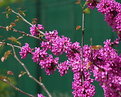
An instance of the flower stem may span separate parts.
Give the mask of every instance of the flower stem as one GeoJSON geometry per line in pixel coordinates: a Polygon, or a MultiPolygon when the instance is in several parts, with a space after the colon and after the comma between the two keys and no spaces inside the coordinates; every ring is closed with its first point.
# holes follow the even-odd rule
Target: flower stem
{"type": "MultiPolygon", "coordinates": [[[[83,62],[83,52],[84,40],[85,28],[85,13],[83,11],[83,6],[82,9],[82,30],[81,28],[82,32],[81,35],[82,33],[81,38],[81,46],[82,50],[81,53],[82,65],[84,65],[83,62]]],[[[84,71],[80,71],[82,72],[82,80],[84,81],[85,80],[85,76],[83,72],[84,71]]]]}

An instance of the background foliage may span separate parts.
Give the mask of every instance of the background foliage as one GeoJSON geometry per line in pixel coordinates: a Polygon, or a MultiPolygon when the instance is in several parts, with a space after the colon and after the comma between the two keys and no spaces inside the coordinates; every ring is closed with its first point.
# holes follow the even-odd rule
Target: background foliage
{"type": "MultiPolygon", "coordinates": [[[[40,23],[44,25],[46,30],[52,30],[56,29],[58,30],[60,35],[64,35],[70,37],[72,41],[81,41],[81,31],[79,30],[75,30],[76,26],[81,25],[81,10],[80,6],[75,4],[75,0],[48,0],[0,0],[0,5],[2,9],[2,13],[5,8],[4,6],[10,5],[13,9],[21,8],[25,9],[26,13],[26,19],[32,22],[32,18],[38,18],[40,23]]],[[[115,39],[115,33],[111,33],[112,29],[104,22],[104,19],[102,15],[95,10],[88,15],[86,15],[86,27],[85,40],[85,44],[90,44],[92,43],[93,45],[102,44],[102,42],[107,39],[105,38],[110,38],[115,39]]],[[[58,73],[54,75],[48,76],[46,76],[44,72],[40,70],[39,66],[37,66],[29,59],[30,57],[24,61],[27,66],[31,71],[31,73],[37,77],[42,76],[43,80],[43,81],[47,87],[54,96],[56,92],[56,95],[60,95],[60,93],[63,93],[69,95],[71,94],[71,90],[72,74],[70,73],[64,76],[65,77],[60,77],[58,73]]],[[[41,92],[41,88],[36,85],[38,84],[34,84],[26,75],[20,78],[18,78],[18,76],[23,69],[19,65],[13,58],[14,57],[10,56],[10,59],[5,61],[5,63],[0,62],[0,70],[3,68],[7,68],[7,70],[12,70],[16,75],[14,76],[16,81],[17,81],[17,86],[23,89],[28,92],[33,93],[31,94],[36,94],[41,92]]],[[[14,15],[10,16],[9,19],[6,19],[5,16],[1,15],[0,17],[1,21],[0,20],[0,25],[5,25],[5,26],[12,21],[15,17],[14,15]]],[[[5,90],[11,93],[10,90],[11,88],[7,85],[6,85],[1,82],[0,83],[0,94],[4,94],[3,90],[5,90]]],[[[28,26],[24,23],[20,22],[18,25],[19,30],[23,30],[29,33],[29,26],[28,26]]],[[[99,87],[97,82],[93,83],[97,86],[96,90],[98,91],[95,97],[103,97],[103,92],[101,88],[99,87]]],[[[21,40],[22,44],[26,41],[30,42],[32,46],[36,46],[38,45],[38,41],[28,38],[24,40],[21,40]]],[[[15,34],[9,33],[2,30],[0,32],[1,35],[6,36],[9,34],[9,36],[17,36],[17,34],[15,34]]],[[[17,92],[14,93],[15,97],[26,97],[17,92]]],[[[0,56],[1,58],[4,54],[5,53],[1,52],[0,56]]],[[[62,61],[66,59],[63,55],[62,58],[61,56],[62,61]]],[[[5,51],[10,48],[4,48],[5,51]]],[[[116,0],[119,1],[121,0],[116,0]]]]}

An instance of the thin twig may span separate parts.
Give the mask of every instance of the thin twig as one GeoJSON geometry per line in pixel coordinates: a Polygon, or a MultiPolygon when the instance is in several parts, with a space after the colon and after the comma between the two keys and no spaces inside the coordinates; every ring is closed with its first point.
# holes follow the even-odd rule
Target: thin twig
{"type": "MultiPolygon", "coordinates": [[[[82,12],[82,30],[81,43],[81,47],[82,49],[81,54],[82,64],[83,66],[83,53],[84,41],[84,37],[85,25],[85,14],[86,13],[82,12]]],[[[82,80],[85,80],[85,76],[83,72],[84,71],[80,71],[82,72],[82,80]]],[[[82,9],[83,11],[83,8],[82,9]]]]}
{"type": "Polygon", "coordinates": [[[16,45],[11,44],[10,43],[0,42],[0,44],[11,46],[12,45],[12,46],[17,48],[20,49],[21,49],[21,47],[16,45]]]}
{"type": "Polygon", "coordinates": [[[81,28],[82,32],[81,41],[82,52],[81,53],[82,63],[83,65],[83,52],[84,40],[85,27],[85,13],[83,12],[84,8],[84,6],[82,6],[82,30],[81,28]]]}
{"type": "Polygon", "coordinates": [[[35,77],[32,76],[27,68],[23,62],[19,60],[19,59],[16,54],[14,47],[21,49],[21,47],[19,46],[14,45],[9,43],[1,42],[0,43],[1,44],[5,44],[12,47],[15,59],[20,63],[25,70],[28,76],[41,86],[43,89],[48,95],[48,97],[52,97],[48,90],[47,89],[42,82],[38,81],[35,77]]]}
{"type": "Polygon", "coordinates": [[[14,85],[6,79],[0,79],[3,83],[4,82],[9,85],[17,91],[21,93],[30,97],[36,97],[30,94],[25,92],[19,88],[14,85]]]}
{"type": "MultiPolygon", "coordinates": [[[[33,24],[26,20],[21,14],[14,11],[14,10],[11,10],[14,14],[18,15],[22,20],[31,26],[33,25],[33,24]]],[[[38,29],[36,30],[39,31],[43,36],[44,34],[44,33],[38,29]]]]}
{"type": "MultiPolygon", "coordinates": [[[[12,32],[17,32],[26,36],[31,37],[42,41],[46,41],[40,37],[37,37],[30,34],[25,33],[24,31],[20,31],[14,28],[12,28],[8,29],[14,31],[12,32]]],[[[2,26],[0,26],[0,30],[2,27],[2,29],[6,29],[6,27],[2,26]]]]}
{"type": "Polygon", "coordinates": [[[21,19],[31,26],[33,25],[28,21],[21,15],[13,10],[11,10],[14,14],[18,15],[21,19]]]}
{"type": "Polygon", "coordinates": [[[83,52],[84,40],[84,36],[85,26],[84,28],[85,24],[85,15],[86,14],[82,13],[82,37],[80,38],[82,38],[81,42],[82,50],[82,63],[83,61],[83,52]]]}
{"type": "Polygon", "coordinates": [[[48,97],[52,97],[48,90],[47,89],[42,82],[38,81],[35,77],[32,76],[27,68],[24,63],[20,60],[19,59],[17,56],[13,45],[10,46],[12,47],[15,59],[20,63],[25,70],[28,76],[41,86],[46,93],[47,93],[48,97]]]}

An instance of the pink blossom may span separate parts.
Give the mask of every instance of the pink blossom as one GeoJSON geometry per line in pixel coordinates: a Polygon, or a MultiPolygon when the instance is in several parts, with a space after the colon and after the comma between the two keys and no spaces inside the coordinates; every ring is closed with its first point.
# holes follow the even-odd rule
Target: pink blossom
{"type": "Polygon", "coordinates": [[[32,53],[33,56],[32,57],[33,61],[39,63],[41,59],[47,58],[45,57],[48,55],[46,51],[47,50],[42,49],[41,51],[39,47],[37,47],[39,48],[35,47],[35,51],[33,52],[32,53]]]}
{"type": "Polygon", "coordinates": [[[98,0],[86,0],[87,4],[89,8],[94,9],[96,6],[98,2],[98,0]]]}
{"type": "Polygon", "coordinates": [[[44,30],[44,29],[43,25],[39,24],[37,25],[33,25],[30,27],[30,31],[31,35],[35,36],[39,34],[39,31],[37,30],[44,30]]]}
{"type": "Polygon", "coordinates": [[[38,97],[46,97],[41,94],[38,94],[38,97]]]}
{"type": "Polygon", "coordinates": [[[53,74],[57,67],[56,66],[58,63],[59,58],[57,57],[58,58],[53,58],[52,54],[51,56],[50,54],[49,56],[43,59],[41,59],[39,63],[42,69],[45,69],[46,74],[48,75],[53,74]]]}
{"type": "Polygon", "coordinates": [[[57,68],[61,76],[65,75],[69,69],[69,61],[64,61],[66,62],[63,62],[57,65],[59,66],[57,68]]]}
{"type": "Polygon", "coordinates": [[[20,52],[19,53],[22,59],[25,58],[26,58],[27,54],[32,52],[32,49],[30,48],[28,43],[25,43],[25,46],[21,47],[20,52]]]}

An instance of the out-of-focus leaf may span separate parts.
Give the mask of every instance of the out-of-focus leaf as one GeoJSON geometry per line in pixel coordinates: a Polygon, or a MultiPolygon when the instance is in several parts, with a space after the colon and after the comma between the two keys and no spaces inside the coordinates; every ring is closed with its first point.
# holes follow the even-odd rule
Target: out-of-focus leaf
{"type": "MultiPolygon", "coordinates": [[[[0,97],[15,97],[15,93],[13,88],[8,84],[4,83],[6,82],[0,81],[0,97]]],[[[3,69],[0,70],[0,76],[1,80],[5,79],[11,83],[15,85],[16,85],[16,82],[14,77],[10,77],[6,75],[5,71],[3,72],[1,72],[3,69]],[[5,73],[5,74],[4,75],[4,73],[5,73]]]]}
{"type": "Polygon", "coordinates": [[[16,17],[18,20],[19,21],[23,20],[22,19],[20,16],[16,16],[16,17]]]}
{"type": "Polygon", "coordinates": [[[9,79],[5,76],[0,76],[0,80],[9,79]]]}
{"type": "Polygon", "coordinates": [[[77,4],[81,4],[81,0],[78,0],[74,3],[77,4]]]}
{"type": "Polygon", "coordinates": [[[89,14],[90,14],[90,8],[85,8],[83,11],[84,13],[89,14]]]}
{"type": "Polygon", "coordinates": [[[13,21],[10,25],[13,27],[13,26],[17,26],[16,25],[13,21]]]}
{"type": "Polygon", "coordinates": [[[3,6],[9,5],[11,3],[17,3],[18,1],[18,3],[24,0],[0,0],[0,7],[3,6]]]}
{"type": "Polygon", "coordinates": [[[33,18],[32,20],[32,24],[37,24],[38,19],[37,18],[33,18]]]}
{"type": "Polygon", "coordinates": [[[21,43],[16,39],[18,38],[12,37],[8,37],[7,39],[13,42],[19,44],[17,45],[21,45],[21,43]]]}
{"type": "Polygon", "coordinates": [[[6,9],[6,18],[8,18],[11,13],[11,8],[8,6],[6,9]]]}
{"type": "Polygon", "coordinates": [[[8,81],[13,84],[16,84],[15,79],[13,77],[9,77],[4,75],[0,75],[0,80],[4,80],[4,78],[7,82],[8,81]]]}
{"type": "Polygon", "coordinates": [[[76,25],[76,30],[78,30],[82,27],[79,25],[77,27],[76,25]]]}
{"type": "Polygon", "coordinates": [[[25,11],[19,10],[19,12],[18,10],[19,14],[24,15],[22,16],[26,16],[25,11]]]}
{"type": "Polygon", "coordinates": [[[0,43],[0,48],[4,46],[6,44],[4,43],[0,43]]]}
{"type": "Polygon", "coordinates": [[[93,0],[89,0],[85,2],[86,4],[93,3],[93,0]]]}
{"type": "Polygon", "coordinates": [[[3,57],[1,59],[2,63],[3,62],[8,58],[11,53],[11,50],[9,50],[5,52],[3,57]]]}
{"type": "Polygon", "coordinates": [[[15,74],[11,71],[7,71],[7,75],[13,75],[15,74]]]}

